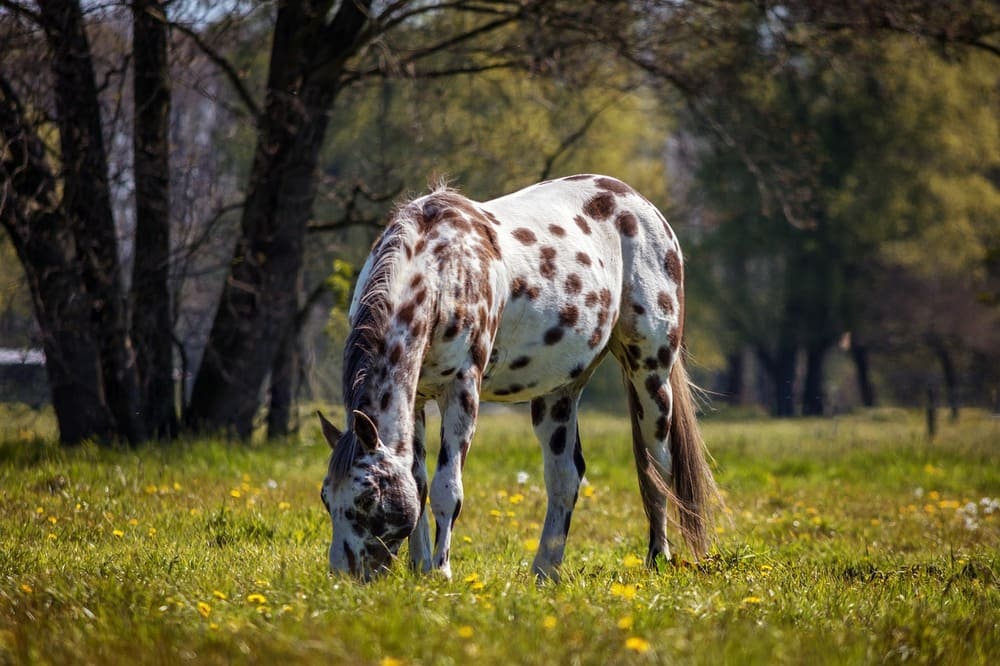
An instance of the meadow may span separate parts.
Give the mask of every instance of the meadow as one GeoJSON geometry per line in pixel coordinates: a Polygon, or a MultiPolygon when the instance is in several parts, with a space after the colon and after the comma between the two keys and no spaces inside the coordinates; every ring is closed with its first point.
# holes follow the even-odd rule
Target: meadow
{"type": "Polygon", "coordinates": [[[0,663],[130,663],[591,664],[903,663],[1000,664],[1000,420],[967,410],[958,424],[942,423],[937,438],[928,442],[918,413],[883,410],[822,420],[706,420],[703,425],[727,504],[710,557],[694,564],[678,543],[676,562],[652,573],[641,566],[647,528],[638,497],[626,417],[584,412],[580,423],[588,474],[570,535],[562,583],[537,586],[529,569],[545,507],[540,457],[525,414],[507,412],[483,416],[465,471],[466,498],[452,554],[453,580],[414,575],[402,562],[372,585],[331,577],[325,569],[330,525],[317,494],[329,451],[311,422],[298,441],[248,446],[212,438],[137,449],[58,448],[44,422],[0,431],[0,663]]]}

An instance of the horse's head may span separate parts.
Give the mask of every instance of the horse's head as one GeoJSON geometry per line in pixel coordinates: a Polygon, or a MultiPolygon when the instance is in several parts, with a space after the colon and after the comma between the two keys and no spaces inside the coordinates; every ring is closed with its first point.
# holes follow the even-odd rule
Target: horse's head
{"type": "Polygon", "coordinates": [[[321,497],[331,517],[333,534],[329,554],[329,565],[332,572],[346,572],[366,580],[387,568],[402,543],[413,531],[420,515],[421,499],[410,467],[401,463],[392,451],[381,442],[375,423],[361,411],[354,411],[351,420],[351,429],[342,433],[320,414],[323,432],[333,451],[327,475],[321,488],[321,497]]]}

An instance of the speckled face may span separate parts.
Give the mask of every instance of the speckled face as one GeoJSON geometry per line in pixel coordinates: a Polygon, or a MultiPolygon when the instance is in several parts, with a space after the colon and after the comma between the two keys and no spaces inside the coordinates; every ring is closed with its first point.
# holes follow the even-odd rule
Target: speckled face
{"type": "MultiPolygon", "coordinates": [[[[329,552],[329,564],[331,572],[344,572],[367,580],[387,568],[404,540],[413,532],[420,514],[420,501],[416,483],[410,470],[396,466],[391,453],[377,441],[375,446],[357,445],[355,432],[348,432],[338,436],[331,445],[356,447],[357,454],[351,467],[343,472],[334,469],[332,456],[330,468],[321,488],[321,498],[331,518],[332,536],[329,552]]],[[[329,435],[324,424],[324,433],[329,435]]]]}

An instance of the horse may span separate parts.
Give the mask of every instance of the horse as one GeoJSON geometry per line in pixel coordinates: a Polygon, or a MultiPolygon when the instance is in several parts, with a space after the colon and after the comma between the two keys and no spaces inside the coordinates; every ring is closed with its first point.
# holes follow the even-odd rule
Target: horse
{"type": "Polygon", "coordinates": [[[538,579],[557,579],[585,465],[577,424],[578,402],[588,379],[609,351],[621,367],[628,404],[641,499],[650,526],[646,566],[671,558],[666,525],[676,525],[696,558],[708,551],[713,507],[719,497],[696,420],[691,386],[681,353],[684,314],[683,259],[676,236],[658,209],[626,183],[607,176],[584,174],[539,183],[490,201],[476,202],[443,185],[397,207],[361,269],[349,312],[350,329],[344,349],[343,390],[347,424],[343,433],[319,413],[322,431],[332,450],[320,494],[332,521],[329,569],[368,580],[391,565],[408,537],[410,564],[419,571],[435,570],[451,578],[450,547],[464,497],[462,471],[472,441],[480,401],[529,402],[531,421],[543,453],[547,509],[532,569],[538,579]],[[435,399],[441,412],[441,440],[434,481],[427,483],[424,405],[435,399]],[[428,494],[436,528],[432,545],[426,508],[428,494]]]}

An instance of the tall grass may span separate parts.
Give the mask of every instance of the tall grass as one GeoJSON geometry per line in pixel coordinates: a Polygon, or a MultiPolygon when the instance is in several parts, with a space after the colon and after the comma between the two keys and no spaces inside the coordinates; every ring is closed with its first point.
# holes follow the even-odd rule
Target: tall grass
{"type": "Polygon", "coordinates": [[[572,527],[561,584],[536,587],[529,568],[545,507],[540,457],[525,415],[506,413],[484,416],[466,467],[466,499],[453,550],[453,581],[413,575],[403,563],[369,586],[330,577],[325,569],[329,524],[317,495],[328,452],[317,431],[306,432],[302,441],[249,447],[222,440],[189,441],[131,451],[91,447],[64,450],[26,430],[8,430],[0,451],[0,662],[21,663],[412,663],[883,663],[999,663],[1000,657],[1000,422],[971,412],[927,442],[918,414],[877,412],[832,420],[706,422],[704,428],[728,507],[709,558],[693,564],[682,550],[676,564],[654,573],[641,568],[646,528],[637,489],[626,418],[585,414],[580,425],[589,476],[572,527]]]}

